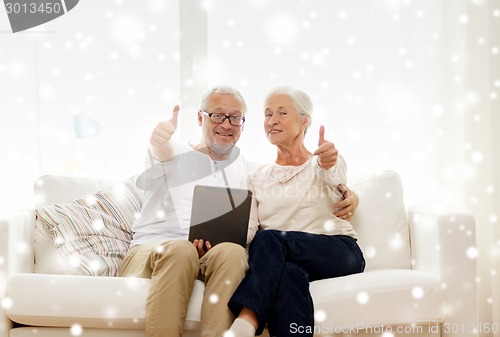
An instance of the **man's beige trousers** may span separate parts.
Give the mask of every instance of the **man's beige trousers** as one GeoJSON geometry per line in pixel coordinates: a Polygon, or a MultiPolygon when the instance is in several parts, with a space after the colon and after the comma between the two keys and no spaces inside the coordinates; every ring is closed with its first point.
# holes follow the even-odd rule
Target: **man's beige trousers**
{"type": "Polygon", "coordinates": [[[119,272],[119,276],[133,276],[151,279],[150,288],[146,308],[146,325],[145,329],[147,337],[174,337],[181,336],[189,302],[195,280],[198,276],[205,281],[205,290],[201,312],[201,328],[203,337],[222,337],[225,331],[229,329],[234,317],[227,307],[228,301],[244,276],[248,267],[247,260],[247,254],[244,248],[236,244],[230,243],[222,243],[215,246],[199,259],[195,246],[190,242],[185,240],[172,240],[168,241],[133,246],[127,253],[119,272]]]}

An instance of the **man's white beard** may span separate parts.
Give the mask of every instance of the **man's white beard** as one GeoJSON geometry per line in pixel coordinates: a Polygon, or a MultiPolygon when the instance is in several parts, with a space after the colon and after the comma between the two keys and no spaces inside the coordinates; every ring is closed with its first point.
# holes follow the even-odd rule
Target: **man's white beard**
{"type": "Polygon", "coordinates": [[[211,142],[207,144],[209,148],[213,153],[220,154],[226,154],[230,153],[235,144],[229,143],[225,144],[221,144],[216,142],[211,142]]]}

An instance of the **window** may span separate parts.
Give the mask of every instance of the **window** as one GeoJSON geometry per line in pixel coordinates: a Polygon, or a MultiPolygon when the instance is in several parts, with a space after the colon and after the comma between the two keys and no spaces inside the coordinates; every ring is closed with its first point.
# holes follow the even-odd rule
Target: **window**
{"type": "MultiPolygon", "coordinates": [[[[0,85],[1,97],[0,120],[2,127],[0,138],[0,148],[2,155],[2,183],[4,191],[0,198],[3,209],[20,202],[30,207],[33,180],[46,173],[118,178],[140,173],[144,166],[145,150],[148,146],[150,131],[162,118],[166,118],[179,98],[179,15],[178,1],[103,2],[81,1],[74,9],[58,19],[25,33],[0,35],[0,85]]],[[[8,22],[1,21],[0,25],[8,30],[8,22]]]]}

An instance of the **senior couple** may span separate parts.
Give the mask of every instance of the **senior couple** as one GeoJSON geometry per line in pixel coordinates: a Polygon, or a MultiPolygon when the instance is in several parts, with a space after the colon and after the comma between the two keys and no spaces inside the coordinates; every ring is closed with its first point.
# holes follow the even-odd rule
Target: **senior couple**
{"type": "Polygon", "coordinates": [[[202,134],[198,144],[192,145],[182,144],[172,139],[177,127],[179,107],[175,106],[170,120],[160,122],[153,132],[150,141],[148,168],[137,182],[146,192],[141,213],[132,226],[134,236],[120,270],[120,276],[137,276],[151,279],[146,308],[146,336],[169,337],[181,336],[192,289],[198,277],[206,283],[201,315],[201,332],[204,337],[239,337],[260,335],[266,325],[271,336],[291,336],[290,325],[314,326],[314,308],[308,285],[311,281],[363,272],[365,263],[362,253],[356,242],[357,236],[349,221],[358,203],[358,197],[346,187],[346,163],[333,144],[325,139],[323,126],[319,128],[317,148],[310,151],[304,146],[304,137],[311,123],[312,102],[306,93],[292,87],[277,87],[266,96],[264,107],[264,130],[269,142],[276,147],[277,155],[274,163],[259,165],[246,160],[235,146],[244,127],[246,104],[239,92],[231,87],[215,87],[202,96],[197,118],[202,134]],[[213,246],[200,239],[190,243],[187,239],[193,188],[196,184],[249,188],[254,194],[247,239],[248,251],[235,243],[223,243],[213,246]]]}

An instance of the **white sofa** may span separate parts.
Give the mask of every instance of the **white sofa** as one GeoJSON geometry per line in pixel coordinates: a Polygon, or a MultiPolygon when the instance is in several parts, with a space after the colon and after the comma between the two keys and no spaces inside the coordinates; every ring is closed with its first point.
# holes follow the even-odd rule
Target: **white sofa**
{"type": "MultiPolygon", "coordinates": [[[[322,336],[331,335],[346,336],[353,333],[357,336],[474,336],[472,329],[477,320],[476,293],[475,226],[473,216],[464,212],[433,212],[422,209],[406,209],[403,203],[403,192],[399,176],[394,171],[385,171],[351,179],[350,187],[360,195],[360,205],[352,221],[360,237],[359,243],[364,252],[367,263],[365,273],[314,282],[310,286],[315,305],[316,333],[322,336]]],[[[68,273],[82,273],[62,257],[63,247],[54,245],[54,239],[35,217],[35,209],[29,209],[2,215],[0,219],[0,336],[20,337],[29,336],[144,336],[143,328],[149,280],[108,276],[68,275],[68,273]]],[[[112,190],[113,182],[61,176],[42,176],[35,185],[38,206],[69,202],[76,198],[102,190],[112,190]]],[[[185,325],[185,336],[199,336],[200,305],[203,294],[203,282],[196,281],[185,325]]],[[[300,332],[300,327],[292,326],[295,332],[300,332]]],[[[86,201],[96,201],[87,195],[86,201]]]]}

